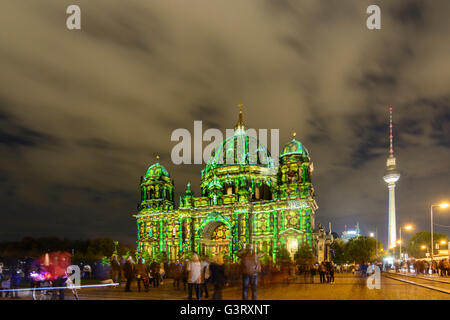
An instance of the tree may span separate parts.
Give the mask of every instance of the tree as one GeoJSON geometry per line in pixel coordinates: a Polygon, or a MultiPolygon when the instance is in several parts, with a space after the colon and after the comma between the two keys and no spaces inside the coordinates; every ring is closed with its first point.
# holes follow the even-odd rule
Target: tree
{"type": "Polygon", "coordinates": [[[356,263],[371,262],[375,260],[376,254],[376,240],[372,237],[360,236],[350,240],[346,245],[346,249],[348,256],[348,261],[355,261],[356,263]]]}
{"type": "Polygon", "coordinates": [[[346,263],[350,261],[349,260],[347,250],[347,243],[341,239],[335,239],[331,245],[331,253],[333,258],[332,259],[336,264],[341,265],[346,263]]]}
{"type": "MultiPolygon", "coordinates": [[[[426,252],[431,252],[430,244],[431,242],[431,232],[423,231],[424,232],[419,232],[412,236],[410,240],[408,241],[406,249],[408,254],[411,256],[419,258],[420,257],[424,257],[426,252]],[[426,247],[426,250],[422,249],[422,245],[426,247]]],[[[447,235],[443,234],[433,233],[433,242],[436,249],[436,244],[438,244],[443,240],[447,242],[448,240],[447,235]]]]}
{"type": "MultiPolygon", "coordinates": [[[[110,257],[114,250],[114,243],[112,239],[106,238],[102,238],[91,240],[79,240],[61,239],[54,237],[36,238],[26,237],[19,241],[5,242],[0,242],[0,256],[7,258],[16,258],[29,256],[32,257],[38,257],[48,252],[59,251],[66,251],[72,253],[72,249],[75,252],[71,260],[75,263],[82,261],[84,262],[98,260],[105,256],[110,257]]],[[[134,246],[119,244],[118,248],[119,254],[123,254],[128,251],[134,253],[134,246]]]]}
{"type": "Polygon", "coordinates": [[[294,260],[295,260],[297,264],[312,264],[314,260],[314,255],[311,247],[307,244],[301,246],[295,254],[294,256],[294,260]]]}
{"type": "Polygon", "coordinates": [[[276,258],[277,262],[288,262],[292,261],[291,256],[289,252],[286,248],[281,248],[277,251],[276,256],[276,258]]]}

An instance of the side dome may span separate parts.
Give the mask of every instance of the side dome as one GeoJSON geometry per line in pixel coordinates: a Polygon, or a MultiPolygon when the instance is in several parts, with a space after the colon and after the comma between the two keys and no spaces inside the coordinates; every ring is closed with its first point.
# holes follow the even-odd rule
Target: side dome
{"type": "Polygon", "coordinates": [[[305,157],[309,157],[309,153],[305,146],[299,141],[294,138],[290,141],[290,142],[286,144],[282,150],[280,157],[282,157],[290,155],[301,155],[305,157]]]}
{"type": "Polygon", "coordinates": [[[167,170],[164,166],[158,163],[155,163],[148,168],[144,178],[147,179],[158,179],[163,176],[170,178],[169,172],[167,170]]]}

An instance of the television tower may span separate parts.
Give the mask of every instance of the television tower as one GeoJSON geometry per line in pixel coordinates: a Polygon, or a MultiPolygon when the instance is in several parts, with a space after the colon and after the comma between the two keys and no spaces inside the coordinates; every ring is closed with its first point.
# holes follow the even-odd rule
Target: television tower
{"type": "Polygon", "coordinates": [[[399,179],[400,175],[396,168],[396,158],[394,157],[393,144],[393,134],[392,111],[392,106],[389,109],[389,126],[390,134],[389,138],[390,144],[389,155],[387,159],[386,166],[386,172],[382,179],[387,183],[389,192],[389,217],[388,244],[388,248],[396,247],[396,216],[395,195],[395,191],[396,183],[399,179]]]}

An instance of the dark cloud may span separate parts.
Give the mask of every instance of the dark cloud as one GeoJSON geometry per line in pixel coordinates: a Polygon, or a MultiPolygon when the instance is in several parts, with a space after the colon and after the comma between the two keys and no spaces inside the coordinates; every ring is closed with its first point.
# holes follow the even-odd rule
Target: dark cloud
{"type": "MultiPolygon", "coordinates": [[[[354,146],[354,151],[351,156],[352,160],[349,164],[354,169],[356,169],[363,165],[367,162],[380,157],[385,156],[386,138],[387,127],[386,126],[386,118],[377,117],[377,115],[373,113],[368,113],[361,117],[351,117],[349,120],[349,126],[353,127],[354,131],[354,136],[358,138],[359,143],[354,146]]],[[[345,163],[340,164],[345,166],[345,163]]]]}
{"type": "Polygon", "coordinates": [[[96,138],[90,138],[92,139],[87,139],[81,140],[78,142],[80,146],[85,147],[96,149],[111,149],[115,147],[109,142],[105,140],[96,138]]]}
{"type": "Polygon", "coordinates": [[[418,28],[423,27],[424,21],[425,12],[427,9],[427,1],[423,0],[412,0],[400,2],[394,6],[392,13],[393,18],[403,24],[410,26],[415,26],[418,28]]]}
{"type": "Polygon", "coordinates": [[[28,128],[19,123],[14,119],[6,114],[0,112],[0,146],[2,145],[11,149],[15,149],[21,147],[44,147],[48,145],[56,143],[56,139],[46,134],[28,128]]]}
{"type": "Polygon", "coordinates": [[[290,139],[293,129],[310,152],[315,168],[313,179],[319,206],[317,221],[333,223],[333,229],[339,232],[359,221],[363,232],[373,231],[377,225],[381,240],[387,239],[387,189],[382,179],[388,148],[387,106],[394,106],[395,150],[402,175],[397,190],[398,222],[415,222],[420,230],[428,230],[427,212],[430,203],[448,198],[449,118],[450,75],[448,1],[324,1],[271,0],[257,2],[167,1],[116,0],[76,1],[82,8],[82,31],[68,31],[65,27],[65,8],[74,1],[31,1],[17,0],[3,5],[0,15],[0,71],[0,201],[3,217],[0,238],[59,235],[78,238],[109,236],[131,243],[135,241],[135,221],[133,216],[139,196],[138,181],[158,153],[175,181],[177,198],[189,181],[198,196],[201,165],[174,166],[169,157],[175,143],[169,139],[176,128],[186,128],[193,133],[193,120],[203,120],[203,128],[233,128],[237,121],[238,103],[244,103],[244,121],[251,128],[280,129],[280,147],[290,139]],[[370,31],[365,27],[366,7],[378,3],[382,11],[382,30],[370,31]]]}

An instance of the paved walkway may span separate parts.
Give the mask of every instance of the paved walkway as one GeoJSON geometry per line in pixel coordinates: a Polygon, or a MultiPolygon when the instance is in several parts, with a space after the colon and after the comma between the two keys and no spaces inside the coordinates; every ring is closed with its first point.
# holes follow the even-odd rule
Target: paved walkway
{"type": "MultiPolygon", "coordinates": [[[[450,295],[381,276],[381,287],[379,290],[375,289],[370,290],[366,285],[365,281],[361,281],[357,276],[350,274],[337,274],[335,284],[322,284],[318,283],[312,284],[308,284],[302,283],[302,276],[295,283],[287,284],[275,284],[260,286],[258,289],[258,300],[265,300],[382,300],[407,300],[411,299],[428,300],[450,300],[450,295]]],[[[151,288],[149,292],[137,292],[136,282],[132,286],[132,292],[124,292],[123,286],[118,288],[84,288],[79,291],[80,300],[133,300],[152,299],[183,300],[187,298],[187,293],[182,289],[175,289],[172,284],[172,280],[166,280],[164,284],[158,288],[151,288]]],[[[229,300],[241,300],[241,286],[225,287],[223,298],[229,300]]],[[[31,299],[29,291],[22,293],[22,299],[31,299]]],[[[66,294],[67,299],[74,299],[67,289],[66,294]]]]}

